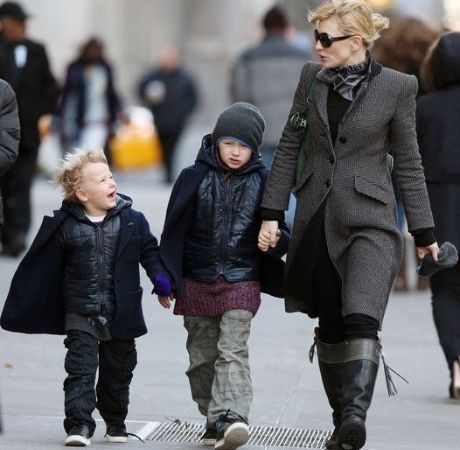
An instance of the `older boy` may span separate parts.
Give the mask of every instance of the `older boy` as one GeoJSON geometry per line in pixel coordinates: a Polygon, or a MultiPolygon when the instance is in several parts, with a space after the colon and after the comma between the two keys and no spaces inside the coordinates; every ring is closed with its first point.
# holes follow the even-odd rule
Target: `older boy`
{"type": "Polygon", "coordinates": [[[65,198],[60,210],[54,212],[54,216],[45,218],[31,248],[19,266],[13,280],[1,319],[2,327],[11,331],[37,333],[68,334],[64,342],[67,349],[65,368],[68,375],[64,383],[66,446],[88,446],[96,426],[91,412],[97,407],[107,426],[106,439],[111,442],[127,442],[128,436],[124,422],[128,411],[129,387],[137,360],[134,338],[147,333],[141,306],[142,290],[139,277],[139,262],[155,285],[157,294],[168,295],[172,289],[168,277],[162,273],[157,240],[150,232],[148,224],[143,214],[132,209],[132,200],[116,192],[116,185],[102,150],[92,151],[78,151],[65,157],[62,170],[55,176],[55,182],[63,189],[65,198]],[[95,375],[99,367],[99,377],[95,391],[95,375]]]}

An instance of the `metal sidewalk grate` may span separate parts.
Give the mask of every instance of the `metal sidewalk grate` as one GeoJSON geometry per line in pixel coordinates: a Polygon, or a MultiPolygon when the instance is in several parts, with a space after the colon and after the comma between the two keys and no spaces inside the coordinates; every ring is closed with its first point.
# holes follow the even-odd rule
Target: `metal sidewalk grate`
{"type": "MultiPolygon", "coordinates": [[[[247,445],[255,445],[273,447],[304,448],[305,449],[321,449],[330,435],[330,431],[324,430],[299,429],[287,428],[278,428],[270,426],[250,426],[250,438],[247,445]]],[[[180,443],[197,444],[201,442],[201,437],[205,431],[203,424],[189,423],[182,424],[170,423],[163,423],[153,430],[144,440],[174,443],[180,443]]]]}

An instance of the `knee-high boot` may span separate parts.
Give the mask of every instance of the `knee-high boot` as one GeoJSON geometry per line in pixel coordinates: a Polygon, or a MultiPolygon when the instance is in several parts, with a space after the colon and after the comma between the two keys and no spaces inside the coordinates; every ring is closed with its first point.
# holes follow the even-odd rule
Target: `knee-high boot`
{"type": "Polygon", "coordinates": [[[378,341],[370,339],[357,339],[345,341],[346,345],[342,381],[342,400],[341,423],[337,437],[336,450],[356,450],[360,449],[364,446],[366,439],[366,430],[365,426],[366,414],[371,402],[381,354],[381,346],[378,341]]]}
{"type": "Polygon", "coordinates": [[[345,349],[345,342],[334,344],[330,344],[322,342],[316,337],[315,342],[317,350],[318,362],[324,389],[330,405],[333,411],[332,415],[334,427],[334,431],[331,437],[325,445],[325,449],[331,450],[335,449],[338,430],[341,424],[342,400],[342,383],[345,349]]]}

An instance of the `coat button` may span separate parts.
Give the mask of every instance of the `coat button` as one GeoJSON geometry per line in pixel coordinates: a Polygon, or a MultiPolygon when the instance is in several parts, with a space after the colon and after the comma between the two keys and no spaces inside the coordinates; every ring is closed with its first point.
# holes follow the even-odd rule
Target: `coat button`
{"type": "Polygon", "coordinates": [[[329,158],[329,162],[332,164],[336,163],[335,162],[335,158],[334,156],[330,156],[329,158]]]}
{"type": "Polygon", "coordinates": [[[325,183],[326,186],[329,187],[331,186],[331,181],[329,178],[325,183]]]}
{"type": "Polygon", "coordinates": [[[346,137],[342,136],[340,137],[339,138],[339,142],[343,144],[345,144],[347,141],[346,137]]]}

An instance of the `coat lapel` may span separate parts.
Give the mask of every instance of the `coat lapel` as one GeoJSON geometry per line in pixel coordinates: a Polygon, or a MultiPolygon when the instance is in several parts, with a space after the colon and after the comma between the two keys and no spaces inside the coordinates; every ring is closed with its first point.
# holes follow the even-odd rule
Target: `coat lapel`
{"type": "Polygon", "coordinates": [[[120,240],[119,244],[118,255],[120,255],[123,251],[130,239],[135,230],[136,224],[134,221],[130,220],[129,216],[127,211],[123,210],[120,213],[121,225],[120,240]]]}
{"type": "Polygon", "coordinates": [[[323,82],[318,80],[315,95],[315,103],[318,113],[326,127],[328,126],[327,100],[329,86],[323,82]]]}

